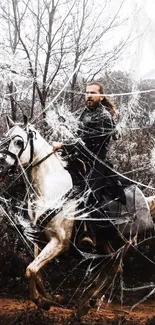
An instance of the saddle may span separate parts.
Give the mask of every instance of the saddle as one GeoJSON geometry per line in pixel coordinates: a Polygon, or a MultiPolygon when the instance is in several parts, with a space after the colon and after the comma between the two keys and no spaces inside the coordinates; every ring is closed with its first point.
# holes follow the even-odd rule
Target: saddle
{"type": "Polygon", "coordinates": [[[107,240],[111,240],[116,233],[116,232],[128,237],[134,236],[139,232],[144,233],[149,229],[153,228],[153,223],[152,219],[150,215],[150,211],[148,203],[145,197],[140,189],[134,184],[133,184],[124,189],[126,200],[126,205],[124,205],[117,199],[112,200],[109,196],[102,195],[102,202],[100,202],[100,208],[92,213],[90,212],[92,222],[89,220],[85,220],[85,228],[88,230],[85,232],[86,236],[84,236],[84,232],[83,230],[82,240],[84,244],[88,241],[90,245],[92,240],[92,246],[95,246],[93,233],[94,234],[97,232],[103,232],[103,239],[107,240]]]}
{"type": "MultiPolygon", "coordinates": [[[[123,185],[122,182],[113,171],[109,162],[105,163],[96,159],[94,161],[91,152],[80,143],[78,143],[72,159],[70,160],[68,168],[73,178],[73,184],[79,186],[81,195],[87,189],[86,186],[85,178],[89,173],[89,178],[87,178],[88,186],[88,190],[91,190],[86,202],[82,202],[90,219],[86,221],[87,237],[89,237],[89,233],[95,233],[100,228],[105,228],[104,233],[106,237],[107,228],[115,228],[114,231],[110,230],[111,234],[111,238],[116,231],[115,230],[116,229],[126,236],[136,234],[138,231],[145,232],[146,228],[149,229],[153,228],[153,222],[150,213],[149,205],[140,189],[134,184],[127,184],[123,185]]],[[[107,238],[109,238],[109,234],[107,232],[107,238]]],[[[84,228],[82,233],[85,233],[84,228]]]]}
{"type": "Polygon", "coordinates": [[[146,199],[144,195],[140,189],[134,184],[132,184],[124,189],[124,191],[126,199],[126,205],[120,204],[119,199],[111,200],[110,200],[104,196],[105,205],[104,203],[103,209],[109,218],[110,219],[114,221],[117,220],[118,222],[119,223],[123,221],[129,220],[136,221],[137,219],[142,221],[143,220],[150,216],[150,210],[146,199]]]}

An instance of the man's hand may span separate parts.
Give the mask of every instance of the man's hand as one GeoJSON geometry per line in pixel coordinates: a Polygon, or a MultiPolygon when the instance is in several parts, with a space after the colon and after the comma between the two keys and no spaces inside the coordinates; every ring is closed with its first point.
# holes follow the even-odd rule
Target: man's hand
{"type": "Polygon", "coordinates": [[[60,149],[62,148],[62,143],[60,142],[54,142],[52,143],[53,151],[57,151],[55,150],[60,149]]]}

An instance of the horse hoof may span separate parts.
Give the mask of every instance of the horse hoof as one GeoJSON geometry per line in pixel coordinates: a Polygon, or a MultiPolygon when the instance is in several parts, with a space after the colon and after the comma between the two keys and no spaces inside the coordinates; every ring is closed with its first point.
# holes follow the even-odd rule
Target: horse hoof
{"type": "Polygon", "coordinates": [[[65,297],[62,295],[54,295],[53,297],[55,302],[59,304],[63,304],[67,302],[65,297]]]}
{"type": "Polygon", "coordinates": [[[40,296],[36,299],[32,299],[32,301],[36,304],[38,308],[46,310],[49,310],[52,305],[55,306],[60,306],[65,303],[65,299],[64,296],[60,295],[55,295],[51,296],[50,294],[46,294],[46,296],[45,297],[41,296],[40,296]]]}
{"type": "Polygon", "coordinates": [[[97,304],[97,298],[96,297],[91,299],[90,299],[89,303],[91,308],[94,308],[97,304]]]}
{"type": "Polygon", "coordinates": [[[52,295],[48,293],[47,292],[44,296],[44,298],[48,300],[49,301],[51,301],[51,304],[62,304],[68,301],[64,301],[66,300],[64,296],[60,295],[52,295]]]}
{"type": "Polygon", "coordinates": [[[68,324],[72,323],[70,324],[78,324],[76,323],[81,321],[81,320],[79,316],[77,315],[76,311],[74,311],[71,313],[70,320],[69,318],[70,323],[68,324]]]}
{"type": "Polygon", "coordinates": [[[52,304],[53,303],[49,300],[42,297],[38,299],[36,303],[39,309],[40,308],[44,310],[49,310],[52,304]]]}
{"type": "Polygon", "coordinates": [[[83,316],[87,314],[91,307],[89,303],[86,304],[82,306],[77,309],[75,314],[77,318],[81,318],[83,316]]]}

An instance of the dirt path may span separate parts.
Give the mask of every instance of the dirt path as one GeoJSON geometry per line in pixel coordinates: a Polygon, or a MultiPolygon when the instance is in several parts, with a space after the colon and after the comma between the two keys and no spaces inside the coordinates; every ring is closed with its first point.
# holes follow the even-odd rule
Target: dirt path
{"type": "MultiPolygon", "coordinates": [[[[34,324],[42,325],[42,321],[44,325],[49,324],[53,325],[66,324],[89,324],[94,325],[101,324],[115,324],[114,319],[116,322],[116,324],[130,324],[145,325],[147,320],[155,316],[155,303],[151,302],[137,306],[132,312],[129,307],[125,306],[121,308],[120,305],[103,303],[103,304],[99,311],[94,310],[96,309],[91,309],[87,315],[83,317],[81,321],[76,321],[71,318],[72,312],[73,310],[65,308],[51,307],[49,311],[39,311],[32,302],[24,300],[19,300],[4,298],[0,298],[0,324],[25,324],[29,325],[34,324]],[[40,321],[40,317],[42,318],[40,321]]],[[[155,318],[153,323],[150,324],[155,324],[155,318]]]]}

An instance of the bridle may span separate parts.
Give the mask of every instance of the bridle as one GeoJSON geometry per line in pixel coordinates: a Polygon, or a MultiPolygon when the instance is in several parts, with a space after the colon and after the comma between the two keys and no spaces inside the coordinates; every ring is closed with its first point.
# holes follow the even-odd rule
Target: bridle
{"type": "MultiPolygon", "coordinates": [[[[36,133],[34,130],[28,129],[27,129],[25,125],[24,130],[26,131],[27,135],[27,140],[25,146],[24,145],[24,140],[22,136],[18,135],[10,136],[7,140],[6,138],[4,142],[6,145],[5,149],[1,151],[4,155],[9,155],[12,159],[13,157],[14,161],[13,165],[8,167],[8,171],[11,170],[15,172],[16,170],[21,156],[26,149],[29,143],[30,147],[30,157],[26,167],[25,165],[24,167],[25,171],[29,174],[29,178],[31,178],[31,171],[34,167],[38,166],[56,152],[52,151],[41,159],[35,163],[34,162],[34,138],[36,137],[36,133]],[[20,142],[21,140],[21,147],[18,154],[14,154],[9,150],[9,146],[10,144],[17,136],[20,142]]],[[[37,225],[35,225],[35,229],[37,226],[38,228],[39,233],[47,225],[50,220],[62,210],[62,207],[52,210],[50,208],[44,213],[40,216],[37,222],[37,225]]],[[[71,199],[72,197],[72,190],[71,188],[65,196],[64,194],[64,200],[69,195],[71,199]]],[[[7,171],[7,167],[5,167],[5,174],[7,171]]],[[[4,173],[4,170],[1,172],[4,173]]]]}
{"type": "Polygon", "coordinates": [[[33,164],[34,152],[34,137],[36,137],[36,133],[30,129],[28,130],[25,129],[25,130],[27,134],[27,141],[24,147],[24,142],[23,137],[19,135],[15,135],[11,137],[10,137],[4,141],[6,146],[5,147],[1,152],[3,154],[3,158],[4,157],[8,155],[15,160],[12,166],[11,167],[9,166],[3,169],[0,173],[4,173],[5,171],[5,175],[10,169],[12,172],[15,172],[17,168],[19,160],[22,154],[26,149],[28,145],[29,142],[30,146],[30,156],[27,166],[23,167],[27,170],[25,171],[29,171],[33,168],[40,165],[43,162],[50,157],[53,153],[54,155],[55,151],[52,151],[36,163],[33,164]],[[20,142],[21,140],[21,147],[18,154],[15,154],[8,150],[10,144],[12,140],[14,140],[17,136],[20,142]]]}

